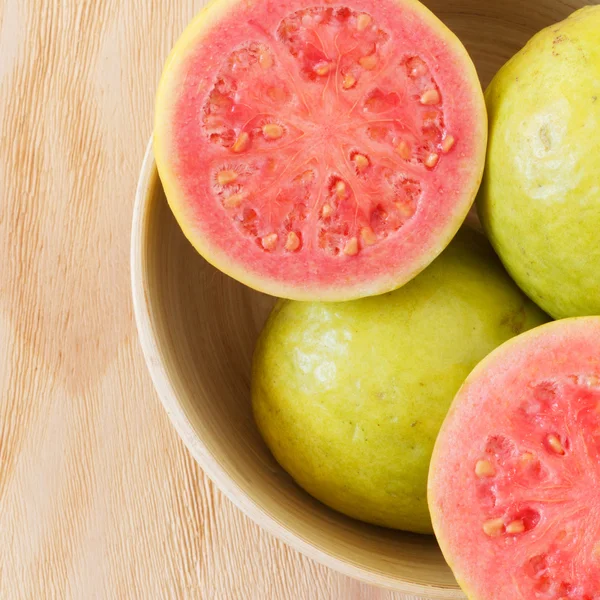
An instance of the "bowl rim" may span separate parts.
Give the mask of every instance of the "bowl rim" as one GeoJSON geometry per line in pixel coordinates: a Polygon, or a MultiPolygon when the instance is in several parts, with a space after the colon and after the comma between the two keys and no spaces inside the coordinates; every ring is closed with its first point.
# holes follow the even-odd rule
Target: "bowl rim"
{"type": "Polygon", "coordinates": [[[413,583],[367,568],[347,557],[336,556],[288,527],[246,493],[227,470],[209,450],[199,437],[178,400],[162,358],[150,308],[151,302],[146,294],[147,284],[144,255],[145,227],[153,185],[159,178],[153,151],[153,137],[151,136],[145,153],[137,186],[133,214],[130,249],[130,270],[134,316],[142,352],[156,392],[173,426],[196,462],[220,491],[240,510],[261,528],[309,558],[333,570],[366,583],[387,588],[397,592],[419,596],[434,600],[464,600],[465,596],[459,588],[453,588],[413,583]]]}

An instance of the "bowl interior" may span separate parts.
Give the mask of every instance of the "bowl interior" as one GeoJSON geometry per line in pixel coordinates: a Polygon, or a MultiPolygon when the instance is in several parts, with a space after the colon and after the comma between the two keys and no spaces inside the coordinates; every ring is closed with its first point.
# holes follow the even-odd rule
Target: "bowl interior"
{"type": "Polygon", "coordinates": [[[366,525],[340,515],[310,497],[280,468],[264,444],[253,421],[249,394],[251,361],[254,344],[275,299],[253,291],[217,271],[199,256],[181,233],[167,204],[152,158],[149,153],[150,184],[144,218],[142,272],[149,329],[142,325],[140,333],[156,387],[179,432],[203,467],[232,500],[258,522],[317,559],[357,576],[391,586],[406,582],[405,591],[421,591],[417,586],[422,585],[449,591],[442,598],[462,598],[451,575],[432,537],[400,533],[366,525]]]}
{"type": "MultiPolygon", "coordinates": [[[[275,299],[248,289],[214,269],[199,256],[183,236],[169,209],[149,150],[140,182],[132,240],[132,271],[135,307],[142,344],[156,387],[181,436],[206,471],[233,500],[256,521],[317,560],[362,579],[430,598],[464,598],[432,537],[408,534],[365,525],[333,512],[303,492],[277,464],[265,446],[253,422],[249,397],[250,369],[254,343],[275,299]]],[[[561,19],[587,2],[571,0],[507,0],[497,3],[468,0],[430,0],[425,3],[461,37],[475,61],[483,84],[487,84],[498,68],[538,30],[561,19]]]]}

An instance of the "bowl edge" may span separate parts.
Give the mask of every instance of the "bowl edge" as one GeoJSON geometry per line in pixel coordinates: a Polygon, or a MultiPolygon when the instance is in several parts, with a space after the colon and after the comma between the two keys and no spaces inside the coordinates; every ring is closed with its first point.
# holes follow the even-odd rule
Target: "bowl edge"
{"type": "Polygon", "coordinates": [[[150,302],[145,293],[146,281],[144,274],[144,243],[147,208],[153,183],[158,177],[153,151],[153,138],[151,137],[144,157],[136,191],[131,233],[130,256],[130,267],[133,305],[135,321],[142,352],[156,392],[176,431],[200,467],[233,504],[261,528],[309,558],[344,575],[355,578],[366,583],[384,587],[397,592],[416,595],[427,594],[426,600],[464,600],[466,596],[457,588],[449,588],[412,583],[367,569],[346,558],[336,557],[287,527],[250,497],[234,480],[227,471],[209,451],[197,435],[183,408],[178,402],[162,360],[160,350],[156,342],[150,309],[150,302]]]}

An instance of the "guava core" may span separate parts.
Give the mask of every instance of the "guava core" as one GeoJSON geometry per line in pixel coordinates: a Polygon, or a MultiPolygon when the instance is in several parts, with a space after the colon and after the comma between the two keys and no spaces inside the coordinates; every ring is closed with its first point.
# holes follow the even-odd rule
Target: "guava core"
{"type": "Polygon", "coordinates": [[[278,302],[256,346],[253,366],[252,387],[253,408],[258,427],[277,461],[307,492],[338,511],[370,523],[422,533],[432,533],[426,498],[427,475],[433,444],[450,403],[469,371],[490,351],[509,338],[548,319],[513,283],[481,234],[463,228],[447,248],[426,270],[397,291],[379,296],[343,303],[278,302]]]}
{"type": "Polygon", "coordinates": [[[326,0],[218,0],[209,4],[186,29],[166,64],[157,95],[154,138],[155,159],[167,199],[185,235],[209,262],[247,285],[276,296],[307,300],[345,300],[384,292],[399,287],[428,265],[445,247],[463,222],[480,184],[485,154],[487,122],[483,93],[472,62],[458,38],[417,0],[352,0],[335,3],[326,0]]]}
{"type": "Polygon", "coordinates": [[[600,5],[579,10],[566,20],[540,32],[500,70],[485,92],[490,126],[486,169],[478,200],[478,209],[485,231],[507,269],[518,284],[538,305],[555,318],[600,314],[600,5]]]}

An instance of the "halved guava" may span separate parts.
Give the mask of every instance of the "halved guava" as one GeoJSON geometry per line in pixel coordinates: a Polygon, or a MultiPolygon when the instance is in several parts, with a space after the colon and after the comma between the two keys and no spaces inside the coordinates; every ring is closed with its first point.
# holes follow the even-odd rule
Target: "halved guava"
{"type": "Polygon", "coordinates": [[[434,529],[442,550],[457,579],[471,600],[600,600],[600,317],[581,317],[546,324],[510,340],[489,355],[473,371],[457,394],[436,442],[429,474],[428,496],[434,529]]]}
{"type": "Polygon", "coordinates": [[[472,62],[459,40],[417,0],[351,0],[333,3],[327,0],[217,0],[205,8],[184,32],[168,60],[157,93],[154,148],[158,169],[169,203],[181,227],[195,248],[213,265],[251,287],[278,296],[299,299],[344,300],[383,292],[399,287],[428,265],[451,240],[466,216],[481,181],[487,134],[487,120],[482,91],[472,62]]]}

